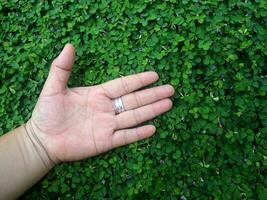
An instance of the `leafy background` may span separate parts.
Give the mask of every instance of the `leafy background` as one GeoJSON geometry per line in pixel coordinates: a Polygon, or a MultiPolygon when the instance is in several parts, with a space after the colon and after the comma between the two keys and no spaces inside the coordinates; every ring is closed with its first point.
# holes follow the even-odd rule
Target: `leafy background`
{"type": "Polygon", "coordinates": [[[23,195],[21,199],[196,199],[267,199],[267,101],[266,97],[267,87],[267,0],[248,1],[234,0],[180,0],[142,0],[106,0],[100,1],[88,0],[37,0],[0,0],[0,135],[25,122],[30,116],[47,75],[51,61],[61,50],[67,42],[73,43],[77,50],[77,58],[69,86],[91,85],[103,82],[119,76],[147,70],[156,70],[160,75],[160,81],[156,84],[171,83],[177,90],[173,98],[174,108],[166,114],[154,120],[158,133],[150,139],[111,151],[103,155],[78,162],[63,163],[57,166],[37,184],[23,195]]]}

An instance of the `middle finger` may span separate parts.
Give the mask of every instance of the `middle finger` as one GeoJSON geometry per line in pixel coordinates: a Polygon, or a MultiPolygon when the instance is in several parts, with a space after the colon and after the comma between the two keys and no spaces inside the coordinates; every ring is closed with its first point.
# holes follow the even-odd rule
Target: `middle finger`
{"type": "Polygon", "coordinates": [[[145,105],[150,104],[159,100],[172,96],[174,93],[174,88],[170,85],[162,85],[164,86],[160,86],[152,88],[146,89],[139,91],[135,92],[122,96],[122,100],[124,105],[125,110],[131,110],[145,105]]]}

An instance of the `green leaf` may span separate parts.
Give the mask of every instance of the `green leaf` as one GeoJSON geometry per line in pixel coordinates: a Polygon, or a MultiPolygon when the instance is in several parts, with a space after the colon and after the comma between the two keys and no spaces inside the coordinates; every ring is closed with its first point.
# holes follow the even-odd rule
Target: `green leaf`
{"type": "Polygon", "coordinates": [[[266,189],[263,185],[259,185],[256,187],[256,191],[258,195],[259,200],[266,200],[267,198],[267,187],[266,189]]]}
{"type": "Polygon", "coordinates": [[[198,45],[198,47],[202,49],[207,51],[208,50],[209,50],[212,44],[212,41],[203,41],[201,40],[198,45]]]}

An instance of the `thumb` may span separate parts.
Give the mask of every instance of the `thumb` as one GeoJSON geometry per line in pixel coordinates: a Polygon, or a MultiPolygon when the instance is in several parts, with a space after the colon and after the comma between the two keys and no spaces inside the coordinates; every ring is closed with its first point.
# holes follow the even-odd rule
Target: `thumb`
{"type": "Polygon", "coordinates": [[[70,44],[66,44],[64,48],[61,52],[59,56],[55,58],[51,65],[50,71],[48,75],[48,77],[45,83],[42,93],[48,95],[59,93],[63,91],[66,88],[69,77],[71,73],[72,67],[74,63],[75,57],[75,48],[70,44]]]}

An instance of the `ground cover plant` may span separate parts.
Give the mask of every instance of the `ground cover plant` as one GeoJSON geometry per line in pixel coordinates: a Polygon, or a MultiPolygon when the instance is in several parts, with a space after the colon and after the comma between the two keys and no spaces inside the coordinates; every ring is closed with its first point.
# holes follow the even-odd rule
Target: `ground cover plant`
{"type": "Polygon", "coordinates": [[[45,177],[20,199],[167,199],[254,199],[267,200],[267,36],[267,0],[226,0],[176,0],[135,0],[98,0],[51,0],[47,1],[21,0],[0,0],[0,135],[25,122],[30,116],[47,75],[51,61],[68,41],[77,48],[77,57],[69,86],[76,86],[96,84],[124,75],[147,70],[155,70],[161,75],[158,84],[171,83],[177,91],[173,98],[174,108],[166,114],[153,121],[157,128],[157,134],[147,140],[114,150],[100,156],[86,160],[58,165],[45,177]]]}

